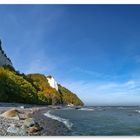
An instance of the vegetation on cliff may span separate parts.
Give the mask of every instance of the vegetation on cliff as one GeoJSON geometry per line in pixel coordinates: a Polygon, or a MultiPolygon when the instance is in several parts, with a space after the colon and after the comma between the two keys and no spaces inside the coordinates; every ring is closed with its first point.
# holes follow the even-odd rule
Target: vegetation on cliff
{"type": "Polygon", "coordinates": [[[61,104],[62,102],[61,94],[53,88],[51,87],[50,86],[46,77],[47,76],[45,76],[41,74],[30,74],[26,76],[28,77],[32,80],[34,85],[37,87],[38,87],[38,95],[40,100],[43,98],[46,102],[48,104],[54,104],[52,105],[57,104],[61,104]],[[44,97],[45,95],[45,99],[44,97]]]}
{"type": "Polygon", "coordinates": [[[78,98],[76,94],[72,93],[71,91],[64,87],[59,84],[58,87],[60,93],[61,93],[63,101],[63,104],[69,104],[80,105],[84,105],[82,101],[78,98]]]}
{"type": "Polygon", "coordinates": [[[75,105],[83,105],[82,101],[73,93],[64,87],[63,87],[60,85],[58,85],[58,91],[50,86],[46,77],[47,76],[45,76],[41,74],[28,74],[30,75],[21,74],[12,67],[10,66],[1,66],[0,69],[0,101],[5,102],[13,102],[37,104],[55,105],[58,104],[69,104],[71,103],[75,105]]]}
{"type": "Polygon", "coordinates": [[[0,101],[9,102],[13,102],[30,103],[36,103],[38,99],[37,92],[36,88],[32,86],[32,84],[25,79],[23,77],[19,75],[15,72],[3,67],[0,67],[0,101]]]}

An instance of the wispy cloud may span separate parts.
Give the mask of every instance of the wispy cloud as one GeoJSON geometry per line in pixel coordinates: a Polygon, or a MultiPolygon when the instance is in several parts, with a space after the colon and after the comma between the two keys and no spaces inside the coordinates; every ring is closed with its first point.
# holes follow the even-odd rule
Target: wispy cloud
{"type": "Polygon", "coordinates": [[[116,73],[117,74],[113,73],[109,73],[111,74],[96,71],[84,68],[78,67],[74,67],[76,68],[72,68],[69,72],[70,73],[72,72],[78,75],[78,74],[82,74],[84,78],[88,76],[89,77],[91,77],[92,81],[96,81],[94,80],[98,81],[102,81],[106,80],[106,82],[109,81],[113,80],[111,81],[119,80],[121,81],[123,79],[128,79],[129,75],[130,77],[134,74],[130,74],[130,75],[127,73],[118,74],[116,73]]]}
{"type": "Polygon", "coordinates": [[[78,94],[78,95],[86,104],[95,105],[115,105],[120,104],[127,105],[131,103],[131,105],[135,105],[140,104],[139,99],[140,101],[140,80],[129,80],[125,82],[121,83],[115,82],[98,82],[100,83],[94,82],[76,81],[69,81],[65,80],[67,81],[62,81],[63,84],[74,92],[78,94]]]}
{"type": "MultiPolygon", "coordinates": [[[[32,73],[55,74],[61,84],[67,87],[77,94],[84,102],[94,104],[108,103],[112,104],[123,103],[125,104],[129,102],[134,103],[140,103],[140,78],[139,73],[140,69],[139,65],[140,61],[139,48],[139,37],[138,39],[139,32],[134,31],[126,26],[125,21],[122,30],[127,27],[121,37],[119,32],[121,25],[116,31],[117,39],[114,35],[114,28],[118,23],[119,19],[110,24],[113,24],[107,28],[102,26],[105,32],[103,33],[100,20],[93,20],[95,19],[90,17],[95,14],[96,16],[96,12],[92,12],[83,14],[72,8],[68,8],[61,6],[53,6],[41,5],[37,6],[29,5],[31,6],[24,5],[20,7],[15,5],[13,7],[4,5],[0,9],[0,15],[1,19],[0,26],[0,35],[3,37],[6,44],[4,49],[14,64],[15,68],[25,73],[32,73]],[[129,33],[134,36],[130,37],[126,37],[129,33]],[[85,28],[85,23],[86,23],[90,26],[85,28]],[[81,22],[83,18],[87,20],[81,22]],[[79,15],[76,15],[77,11],[79,15]]],[[[106,18],[103,14],[94,17],[99,17],[102,15],[101,19],[106,18]]],[[[105,25],[110,25],[108,21],[105,25]]],[[[134,28],[137,29],[139,25],[134,28]]],[[[130,20],[135,18],[131,17],[130,20]]],[[[124,15],[124,21],[126,16],[124,15]]],[[[120,13],[117,17],[119,17],[120,13]]]]}
{"type": "MultiPolygon", "coordinates": [[[[6,34],[6,37],[4,41],[2,42],[8,42],[7,47],[10,46],[8,49],[11,51],[7,51],[13,63],[14,67],[22,72],[27,73],[35,73],[39,72],[41,73],[45,73],[49,72],[55,68],[57,64],[54,64],[54,62],[55,56],[50,56],[48,52],[49,49],[50,51],[51,46],[47,46],[47,39],[46,35],[52,32],[55,30],[57,22],[56,22],[62,15],[63,17],[64,9],[59,9],[53,8],[53,10],[50,8],[45,8],[40,6],[40,8],[35,6],[29,7],[31,6],[24,7],[23,5],[21,12],[25,7],[25,13],[29,13],[27,17],[26,14],[20,14],[20,9],[19,11],[19,15],[15,10],[11,8],[10,11],[12,12],[5,12],[7,13],[2,22],[1,21],[2,27],[3,23],[7,28],[9,35],[6,34]],[[43,13],[48,13],[44,15],[46,16],[41,16],[45,14],[43,13]],[[7,36],[11,36],[10,39],[7,36]],[[32,16],[32,15],[36,15],[37,16],[32,16]],[[14,29],[14,33],[13,35],[13,31],[14,29]]],[[[5,33],[5,29],[4,32],[1,28],[2,31],[5,33]]]]}
{"type": "Polygon", "coordinates": [[[43,66],[41,62],[40,61],[40,60],[34,60],[34,61],[30,63],[28,69],[24,72],[28,74],[31,73],[42,73],[46,72],[47,68],[44,64],[43,66]]]}
{"type": "Polygon", "coordinates": [[[72,70],[75,71],[89,75],[97,77],[105,76],[108,77],[110,75],[106,75],[103,73],[98,72],[85,69],[79,68],[81,67],[77,67],[72,70]]]}
{"type": "Polygon", "coordinates": [[[52,59],[50,58],[52,57],[48,57],[45,50],[44,49],[43,47],[42,49],[40,48],[41,49],[37,51],[33,51],[35,52],[30,56],[30,60],[26,66],[25,67],[24,72],[28,74],[29,73],[38,73],[47,74],[51,72],[55,69],[56,69],[57,65],[55,65],[52,59]]]}

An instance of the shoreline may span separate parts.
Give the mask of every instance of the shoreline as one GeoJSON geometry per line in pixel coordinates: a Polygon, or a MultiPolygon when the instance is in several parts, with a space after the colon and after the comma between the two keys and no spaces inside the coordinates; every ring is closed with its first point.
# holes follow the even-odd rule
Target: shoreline
{"type": "Polygon", "coordinates": [[[16,134],[8,133],[7,130],[9,126],[9,125],[13,124],[21,126],[24,122],[24,120],[17,120],[13,119],[5,118],[1,116],[0,117],[0,136],[70,136],[71,134],[70,130],[66,127],[63,123],[56,120],[51,119],[44,115],[47,111],[56,109],[55,108],[55,106],[50,107],[48,106],[44,106],[32,105],[16,103],[1,103],[0,101],[0,114],[1,114],[10,109],[14,109],[13,108],[25,114],[30,114],[28,115],[36,121],[34,122],[37,122],[42,129],[43,130],[41,130],[34,134],[26,134],[24,135],[20,134],[16,134]]]}
{"type": "Polygon", "coordinates": [[[43,127],[42,131],[39,132],[39,135],[44,136],[70,136],[71,134],[70,130],[61,122],[58,121],[47,117],[48,116],[43,115],[48,111],[50,110],[54,110],[54,109],[47,107],[45,108],[40,110],[32,114],[33,118],[38,122],[41,127],[43,127]]]}

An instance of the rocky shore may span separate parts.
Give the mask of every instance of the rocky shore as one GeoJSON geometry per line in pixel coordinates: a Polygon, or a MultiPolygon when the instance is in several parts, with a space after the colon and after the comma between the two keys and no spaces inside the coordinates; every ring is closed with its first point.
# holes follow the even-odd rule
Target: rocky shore
{"type": "Polygon", "coordinates": [[[36,106],[20,104],[8,103],[0,103],[0,136],[59,136],[70,135],[70,131],[67,129],[65,125],[55,120],[53,120],[44,116],[44,113],[51,109],[53,109],[52,107],[36,106]]]}

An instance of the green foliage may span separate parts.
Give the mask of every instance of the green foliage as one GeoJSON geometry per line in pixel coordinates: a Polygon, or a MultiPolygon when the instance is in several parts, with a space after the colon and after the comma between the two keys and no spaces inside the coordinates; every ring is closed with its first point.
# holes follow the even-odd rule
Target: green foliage
{"type": "Polygon", "coordinates": [[[2,66],[0,69],[0,101],[16,102],[29,103],[36,103],[38,99],[37,92],[35,88],[27,81],[22,77],[17,75],[13,72],[8,70],[9,69],[4,69],[2,66]]]}
{"type": "Polygon", "coordinates": [[[53,105],[62,104],[66,104],[71,103],[75,105],[83,105],[82,101],[74,94],[72,92],[65,88],[60,85],[58,85],[59,89],[58,91],[50,86],[46,77],[47,76],[45,76],[41,74],[32,74],[26,75],[15,70],[13,67],[9,66],[3,66],[1,67],[0,68],[0,101],[5,102],[16,102],[21,103],[40,104],[53,105]]]}
{"type": "Polygon", "coordinates": [[[42,92],[38,92],[38,103],[41,104],[49,104],[49,101],[47,97],[43,95],[45,94],[42,92]]]}
{"type": "Polygon", "coordinates": [[[61,94],[53,88],[51,87],[50,86],[47,79],[44,75],[40,74],[29,74],[28,77],[33,80],[33,84],[40,89],[38,90],[42,92],[43,92],[45,97],[48,99],[48,102],[46,103],[55,105],[57,104],[61,104],[62,102],[61,98],[61,94]]]}
{"type": "Polygon", "coordinates": [[[30,82],[31,82],[37,87],[39,87],[37,88],[41,91],[43,91],[48,87],[50,87],[48,82],[46,78],[43,74],[29,74],[28,76],[27,74],[28,81],[30,78],[30,82]]]}
{"type": "Polygon", "coordinates": [[[59,91],[62,95],[63,104],[70,104],[71,103],[75,105],[79,105],[83,106],[84,105],[82,101],[78,98],[76,94],[73,93],[69,90],[64,87],[63,88],[60,84],[58,85],[59,91]]]}
{"type": "MultiPolygon", "coordinates": [[[[75,105],[83,105],[82,101],[73,93],[67,89],[59,85],[59,89],[58,91],[50,86],[46,77],[47,76],[45,76],[41,74],[33,74],[25,75],[23,72],[22,74],[18,71],[15,70],[13,66],[7,65],[5,65],[0,67],[0,101],[3,102],[13,102],[37,104],[50,104],[54,105],[61,104],[66,104],[71,103],[75,105]]],[[[11,61],[6,55],[2,49],[1,44],[1,39],[0,42],[0,50],[5,57],[11,62],[11,61]]],[[[49,75],[48,77],[50,78],[53,77],[49,75]]]]}
{"type": "Polygon", "coordinates": [[[9,65],[4,65],[2,66],[3,68],[16,73],[16,70],[14,69],[15,68],[9,65]]]}

